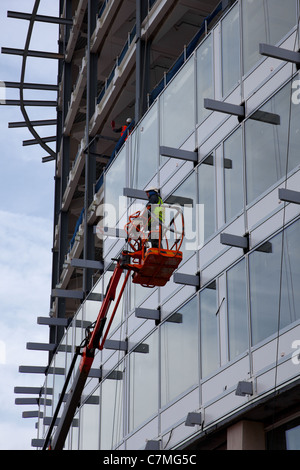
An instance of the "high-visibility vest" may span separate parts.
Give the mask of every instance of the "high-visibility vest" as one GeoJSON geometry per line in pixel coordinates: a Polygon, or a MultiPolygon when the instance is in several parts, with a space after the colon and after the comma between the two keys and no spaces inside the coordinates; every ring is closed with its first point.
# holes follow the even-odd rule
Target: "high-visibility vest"
{"type": "Polygon", "coordinates": [[[163,206],[163,201],[161,197],[159,195],[159,199],[157,204],[155,204],[154,210],[153,212],[156,218],[157,219],[161,222],[164,223],[165,219],[165,209],[163,206]]]}

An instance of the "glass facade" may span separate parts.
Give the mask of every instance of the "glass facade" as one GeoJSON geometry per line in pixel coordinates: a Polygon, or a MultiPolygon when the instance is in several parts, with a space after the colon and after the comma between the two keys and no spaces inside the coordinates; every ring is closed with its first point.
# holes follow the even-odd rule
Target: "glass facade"
{"type": "MultiPolygon", "coordinates": [[[[140,286],[128,286],[112,327],[113,335],[117,331],[121,339],[145,345],[146,352],[130,349],[120,357],[117,353],[99,352],[96,365],[112,370],[99,385],[98,380],[90,378],[85,394],[97,397],[100,405],[82,404],[78,418],[81,424],[78,441],[81,449],[97,448],[112,449],[124,444],[127,438],[202,384],[220,372],[221,365],[229,367],[243,355],[247,354],[282,330],[300,321],[299,299],[300,257],[297,245],[300,234],[299,214],[294,214],[285,228],[279,224],[265,229],[264,235],[255,239],[257,226],[251,227],[249,209],[255,210],[255,203],[288,176],[294,175],[299,165],[300,123],[299,106],[291,100],[293,83],[290,76],[279,82],[273,91],[267,92],[243,122],[226,120],[227,130],[218,131],[225,121],[216,122],[203,105],[204,98],[214,98],[218,85],[215,80],[216,64],[221,64],[219,80],[222,85],[221,96],[227,96],[261,60],[257,49],[260,42],[277,44],[294,29],[299,7],[297,1],[280,2],[275,0],[244,0],[236,3],[216,27],[222,29],[210,32],[140,122],[105,175],[105,202],[117,208],[124,189],[130,182],[135,189],[143,189],[153,177],[158,183],[163,182],[162,189],[164,198],[175,197],[186,209],[188,228],[183,248],[183,272],[191,273],[189,262],[195,261],[197,268],[205,257],[204,274],[199,291],[187,285],[174,286],[168,296],[162,295],[162,289],[150,290],[140,286]],[[236,248],[226,250],[219,242],[219,233],[241,216],[243,236],[249,229],[254,241],[248,253],[236,248]],[[171,166],[171,159],[159,155],[159,145],[180,148],[186,141],[193,152],[196,140],[201,140],[199,163],[187,167],[186,163],[171,166]],[[163,315],[159,323],[142,322],[134,317],[134,308],[141,304],[148,308],[160,308],[163,315]],[[202,130],[209,121],[208,135],[202,136],[202,130]],[[211,242],[212,246],[209,256],[205,251],[211,242]]],[[[55,367],[66,369],[70,362],[75,345],[80,343],[84,335],[83,321],[93,322],[98,307],[91,303],[78,311],[75,322],[68,328],[63,344],[64,348],[55,355],[55,367]]],[[[47,375],[47,381],[54,390],[52,413],[66,375],[47,375]]],[[[106,270],[95,288],[104,293],[111,274],[106,270]]],[[[263,224],[282,208],[277,203],[263,219],[256,217],[263,224]]],[[[292,448],[299,431],[296,427],[286,437],[292,448]]],[[[118,254],[120,247],[116,242],[110,246],[109,256],[118,254]]],[[[162,423],[152,438],[167,432],[162,423]]],[[[184,411],[179,417],[175,416],[173,423],[183,419],[184,411]]],[[[72,439],[72,448],[76,448],[76,439],[72,439]]]]}

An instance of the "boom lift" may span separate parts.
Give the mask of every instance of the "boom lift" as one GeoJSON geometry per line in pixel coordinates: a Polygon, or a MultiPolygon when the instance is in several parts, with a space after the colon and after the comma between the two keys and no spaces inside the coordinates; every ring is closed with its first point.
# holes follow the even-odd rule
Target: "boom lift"
{"type": "MultiPolygon", "coordinates": [[[[87,330],[87,334],[81,345],[77,347],[64,385],[43,445],[43,450],[62,450],[77,408],[97,350],[102,350],[131,272],[132,274],[132,282],[147,287],[163,286],[168,282],[174,271],[179,265],[182,259],[182,254],[180,250],[184,236],[184,220],[182,211],[179,206],[171,206],[164,204],[164,209],[171,209],[172,213],[168,223],[156,220],[156,228],[151,231],[151,240],[155,232],[158,242],[158,247],[150,247],[149,234],[149,215],[147,210],[137,212],[130,216],[125,228],[127,236],[127,247],[122,252],[118,259],[96,320],[87,330]],[[62,414],[57,425],[56,421],[79,355],[81,359],[65,404],[62,414]],[[113,309],[108,320],[108,314],[111,303],[115,300],[117,288],[124,270],[127,272],[113,309]],[[56,425],[56,429],[53,435],[53,430],[56,425]]],[[[156,217],[151,213],[152,220],[156,217]]]]}

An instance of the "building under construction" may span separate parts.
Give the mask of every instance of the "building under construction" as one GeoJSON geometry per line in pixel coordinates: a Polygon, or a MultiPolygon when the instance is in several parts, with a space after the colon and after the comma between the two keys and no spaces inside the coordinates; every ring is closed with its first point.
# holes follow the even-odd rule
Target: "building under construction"
{"type": "MultiPolygon", "coordinates": [[[[30,35],[36,21],[57,23],[59,32],[57,55],[58,71],[57,95],[56,152],[50,151],[45,138],[39,138],[38,125],[25,114],[26,103],[20,102],[29,131],[49,155],[43,161],[55,161],[55,184],[52,285],[49,311],[37,319],[42,328],[49,328],[49,344],[26,344],[29,349],[49,351],[49,362],[43,367],[20,365],[20,372],[41,374],[41,388],[16,387],[16,392],[37,401],[37,410],[23,413],[34,418],[32,446],[39,449],[62,447],[67,450],[226,450],[300,449],[300,269],[300,161],[299,0],[259,0],[59,0],[60,15],[56,18],[39,15],[37,0],[31,13],[9,12],[9,17],[28,20],[29,28],[22,59],[34,54],[30,49],[30,35]],[[169,236],[181,231],[180,262],[165,284],[129,280],[123,289],[115,284],[118,303],[101,347],[95,348],[93,361],[79,393],[74,395],[72,387],[82,355],[81,344],[86,346],[112,285],[110,281],[129,239],[125,228],[130,216],[145,207],[149,187],[158,188],[167,212],[178,206],[184,218],[169,236]]],[[[128,273],[120,272],[121,282],[128,273]]]]}

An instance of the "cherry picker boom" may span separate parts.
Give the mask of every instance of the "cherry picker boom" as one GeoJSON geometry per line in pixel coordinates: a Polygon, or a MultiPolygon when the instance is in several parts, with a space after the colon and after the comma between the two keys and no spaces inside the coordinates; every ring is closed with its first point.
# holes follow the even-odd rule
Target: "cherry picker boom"
{"type": "MultiPolygon", "coordinates": [[[[159,242],[157,247],[150,247],[149,236],[149,216],[147,211],[139,211],[129,217],[129,221],[125,228],[127,239],[128,249],[124,249],[120,255],[109,283],[99,312],[96,320],[87,330],[87,334],[81,345],[77,347],[71,364],[44,442],[43,450],[62,450],[77,409],[97,351],[103,349],[108,334],[130,275],[132,274],[132,282],[147,287],[164,286],[169,280],[173,272],[179,265],[182,259],[181,247],[184,235],[184,219],[181,207],[164,205],[164,209],[172,209],[172,216],[169,223],[159,221],[151,232],[152,239],[155,231],[159,242]],[[81,359],[71,387],[68,394],[67,390],[79,355],[81,359]],[[117,298],[116,293],[124,269],[126,273],[125,278],[117,298]],[[66,393],[68,396],[61,417],[57,418],[66,393]],[[108,314],[111,304],[116,300],[108,321],[108,314]],[[177,225],[176,221],[177,217],[181,219],[177,225]]],[[[155,218],[152,213],[151,218],[155,218]]]]}

